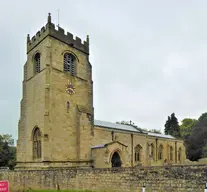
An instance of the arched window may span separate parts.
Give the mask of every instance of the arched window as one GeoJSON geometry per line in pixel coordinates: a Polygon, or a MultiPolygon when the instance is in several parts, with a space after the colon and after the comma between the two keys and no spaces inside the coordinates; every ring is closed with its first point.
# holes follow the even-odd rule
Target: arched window
{"type": "Polygon", "coordinates": [[[181,161],[181,155],[182,151],[180,147],[178,151],[178,161],[181,161]]]}
{"type": "Polygon", "coordinates": [[[69,72],[73,75],[75,75],[75,58],[72,54],[68,53],[65,53],[64,56],[64,72],[69,72]]]}
{"type": "Polygon", "coordinates": [[[161,144],[158,149],[158,160],[162,160],[163,158],[163,146],[161,144]]]}
{"type": "Polygon", "coordinates": [[[151,144],[151,149],[150,153],[151,151],[150,155],[153,160],[155,159],[155,149],[154,144],[151,144]]]}
{"type": "Polygon", "coordinates": [[[33,132],[33,159],[37,159],[41,158],[41,136],[40,129],[36,127],[34,131],[33,132]]]}
{"type": "Polygon", "coordinates": [[[142,148],[140,145],[137,145],[135,148],[135,162],[141,162],[142,148]]]}
{"type": "Polygon", "coordinates": [[[39,73],[40,71],[40,53],[36,53],[34,57],[34,62],[35,64],[34,69],[35,73],[39,73]]]}
{"type": "Polygon", "coordinates": [[[173,161],[173,148],[174,147],[170,146],[170,161],[173,161]]]}

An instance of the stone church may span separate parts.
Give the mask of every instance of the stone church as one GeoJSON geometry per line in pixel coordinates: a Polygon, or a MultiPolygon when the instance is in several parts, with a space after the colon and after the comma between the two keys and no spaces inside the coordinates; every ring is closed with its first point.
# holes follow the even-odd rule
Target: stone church
{"type": "Polygon", "coordinates": [[[169,164],[182,164],[185,159],[185,148],[182,140],[177,140],[171,136],[141,131],[132,125],[126,125],[97,120],[94,119],[93,95],[92,66],[89,60],[89,36],[83,42],[79,37],[75,37],[69,32],[65,33],[64,29],[59,26],[56,28],[51,20],[51,16],[49,13],[46,26],[44,26],[31,39],[28,34],[27,41],[27,60],[24,66],[24,75],[22,84],[23,88],[23,93],[21,101],[21,112],[18,127],[17,156],[17,164],[16,169],[42,169],[66,167],[97,168],[123,167],[144,166],[151,166],[169,164]]]}

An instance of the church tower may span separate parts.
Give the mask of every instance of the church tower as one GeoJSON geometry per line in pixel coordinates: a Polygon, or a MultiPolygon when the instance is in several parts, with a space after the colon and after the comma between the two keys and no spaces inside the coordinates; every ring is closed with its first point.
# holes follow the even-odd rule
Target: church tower
{"type": "Polygon", "coordinates": [[[82,42],[77,36],[74,40],[72,33],[65,34],[64,29],[58,26],[57,30],[51,19],[51,15],[49,14],[46,26],[42,27],[32,38],[28,35],[27,40],[27,60],[24,66],[23,93],[21,104],[21,113],[18,128],[17,155],[17,164],[16,168],[30,168],[65,167],[87,167],[91,166],[91,141],[93,137],[93,121],[94,117],[93,100],[93,92],[92,69],[89,59],[89,37],[87,36],[86,41],[82,42]]]}

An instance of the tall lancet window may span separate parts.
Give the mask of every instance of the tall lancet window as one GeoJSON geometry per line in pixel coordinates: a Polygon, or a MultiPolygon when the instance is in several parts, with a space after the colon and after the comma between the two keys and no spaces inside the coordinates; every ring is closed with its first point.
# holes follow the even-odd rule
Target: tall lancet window
{"type": "Polygon", "coordinates": [[[75,60],[76,60],[74,56],[73,55],[69,53],[65,53],[64,56],[64,72],[70,72],[74,77],[75,73],[75,60]]]}
{"type": "Polygon", "coordinates": [[[163,158],[163,146],[161,144],[158,149],[158,160],[162,160],[163,158]]]}
{"type": "Polygon", "coordinates": [[[33,132],[33,159],[37,159],[41,158],[41,136],[40,129],[36,127],[34,131],[33,132]]]}

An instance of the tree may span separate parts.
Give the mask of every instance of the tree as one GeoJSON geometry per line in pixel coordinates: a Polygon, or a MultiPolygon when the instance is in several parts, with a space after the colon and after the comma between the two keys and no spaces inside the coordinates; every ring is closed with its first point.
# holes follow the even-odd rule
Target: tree
{"type": "Polygon", "coordinates": [[[155,129],[151,129],[149,130],[145,128],[144,129],[142,128],[143,133],[144,132],[148,132],[153,133],[162,134],[160,130],[155,129]]]}
{"type": "Polygon", "coordinates": [[[170,117],[169,115],[168,118],[165,124],[165,134],[168,134],[173,136],[177,138],[180,138],[180,129],[178,121],[174,113],[172,113],[170,117]]]}
{"type": "Polygon", "coordinates": [[[166,135],[170,134],[171,130],[171,124],[170,126],[171,120],[170,116],[168,116],[168,118],[165,124],[165,130],[164,131],[166,135]]]}
{"type": "Polygon", "coordinates": [[[11,135],[5,134],[7,135],[0,135],[0,166],[6,167],[10,167],[10,169],[14,168],[14,167],[16,163],[16,147],[12,146],[13,144],[14,143],[11,135]]]}
{"type": "Polygon", "coordinates": [[[160,130],[154,129],[152,129],[147,132],[150,132],[155,133],[162,134],[160,130]]]}
{"type": "Polygon", "coordinates": [[[180,130],[181,138],[183,139],[189,137],[191,135],[193,127],[194,127],[197,122],[197,121],[196,119],[186,118],[181,121],[180,130]]]}
{"type": "Polygon", "coordinates": [[[192,134],[187,138],[185,142],[186,144],[186,152],[187,158],[191,160],[192,161],[196,161],[199,159],[204,157],[205,148],[207,144],[207,118],[202,118],[201,120],[196,123],[192,130],[192,134]]]}
{"type": "MultiPolygon", "coordinates": [[[[198,121],[202,122],[200,121],[205,120],[207,119],[207,112],[206,112],[202,114],[201,115],[198,119],[198,121]]],[[[207,157],[207,142],[206,144],[203,148],[203,157],[207,157]]]]}
{"type": "Polygon", "coordinates": [[[203,157],[206,158],[207,158],[207,143],[203,148],[203,157]]]}
{"type": "Polygon", "coordinates": [[[12,146],[11,146],[9,148],[9,155],[10,153],[9,158],[8,165],[10,169],[14,169],[14,168],[16,164],[16,147],[12,146]]]}
{"type": "Polygon", "coordinates": [[[0,166],[8,166],[9,158],[9,154],[10,156],[9,151],[9,146],[7,142],[2,142],[0,148],[0,166]]]}
{"type": "Polygon", "coordinates": [[[201,115],[198,119],[198,121],[201,121],[207,118],[207,112],[206,112],[202,114],[201,115]]]}

